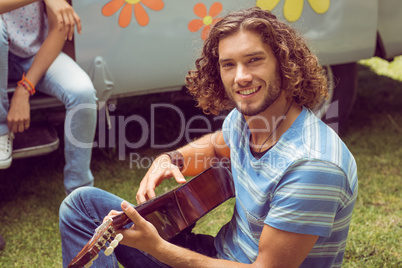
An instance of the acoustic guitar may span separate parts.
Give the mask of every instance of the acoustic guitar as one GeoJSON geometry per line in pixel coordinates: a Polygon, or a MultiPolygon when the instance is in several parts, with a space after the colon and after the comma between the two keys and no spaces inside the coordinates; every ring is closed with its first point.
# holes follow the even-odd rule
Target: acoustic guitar
{"type": "MultiPolygon", "coordinates": [[[[139,214],[154,225],[163,239],[169,240],[194,223],[210,211],[222,203],[234,196],[234,187],[231,173],[224,163],[220,163],[201,173],[185,184],[171,191],[166,193],[135,207],[139,214]]],[[[105,249],[105,255],[110,255],[119,242],[122,238],[121,234],[115,236],[115,231],[126,225],[132,221],[123,213],[112,217],[97,228],[93,236],[90,240],[71,262],[68,267],[89,267],[96,258],[101,249],[105,249]]]]}

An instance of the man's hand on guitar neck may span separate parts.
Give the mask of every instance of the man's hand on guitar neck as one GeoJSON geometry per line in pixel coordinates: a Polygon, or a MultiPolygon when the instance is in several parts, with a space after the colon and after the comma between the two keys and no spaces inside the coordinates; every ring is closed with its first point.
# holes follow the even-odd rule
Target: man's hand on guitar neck
{"type": "MultiPolygon", "coordinates": [[[[117,234],[120,233],[123,235],[123,239],[120,243],[128,246],[139,249],[146,252],[150,252],[153,248],[159,245],[163,244],[164,240],[160,237],[156,228],[149,222],[144,219],[136,210],[133,206],[126,201],[123,201],[121,205],[123,211],[134,223],[132,227],[128,229],[120,229],[116,231],[117,234]]],[[[114,215],[119,212],[111,211],[108,216],[109,217],[114,215]]]]}

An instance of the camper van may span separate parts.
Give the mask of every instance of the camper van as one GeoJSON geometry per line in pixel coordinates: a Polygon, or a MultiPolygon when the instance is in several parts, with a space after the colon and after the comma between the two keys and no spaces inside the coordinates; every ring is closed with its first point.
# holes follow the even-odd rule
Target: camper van
{"type": "MultiPolygon", "coordinates": [[[[269,10],[283,21],[292,25],[308,38],[310,47],[318,56],[321,64],[326,68],[330,83],[330,98],[315,111],[322,119],[341,121],[346,119],[351,110],[356,94],[356,61],[376,56],[389,59],[402,54],[402,1],[395,0],[267,0],[121,0],[72,0],[71,4],[81,19],[83,31],[81,35],[75,35],[73,41],[66,44],[66,51],[90,76],[94,84],[100,105],[124,98],[161,92],[174,92],[183,88],[185,75],[193,65],[211,26],[228,12],[254,6],[269,10]]],[[[38,126],[32,126],[29,133],[18,134],[14,142],[13,158],[21,158],[48,153],[58,148],[59,138],[52,127],[52,121],[38,126]]],[[[47,108],[62,105],[57,99],[38,93],[31,98],[31,114],[53,111],[47,108]]],[[[13,81],[9,81],[9,95],[13,94],[13,81]]]]}

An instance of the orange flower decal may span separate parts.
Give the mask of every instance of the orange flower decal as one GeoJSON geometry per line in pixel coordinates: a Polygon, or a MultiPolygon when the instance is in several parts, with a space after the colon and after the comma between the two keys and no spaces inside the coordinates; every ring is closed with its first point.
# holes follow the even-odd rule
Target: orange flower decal
{"type": "Polygon", "coordinates": [[[213,3],[209,12],[210,13],[207,13],[207,9],[205,5],[203,3],[199,3],[195,5],[193,10],[195,14],[196,15],[202,19],[195,19],[190,21],[188,25],[189,30],[192,32],[196,32],[203,28],[201,35],[201,38],[205,41],[210,31],[212,26],[222,18],[214,18],[220,14],[223,8],[222,4],[218,2],[214,2],[216,3],[213,3]]]}
{"type": "Polygon", "coordinates": [[[164,6],[164,2],[161,0],[112,0],[104,5],[102,9],[102,14],[105,16],[110,16],[114,14],[121,8],[122,8],[119,16],[118,23],[122,28],[126,27],[130,24],[133,11],[134,11],[134,15],[137,21],[140,26],[146,26],[149,22],[149,17],[147,13],[142,4],[151,9],[157,11],[161,10],[164,6]]]}

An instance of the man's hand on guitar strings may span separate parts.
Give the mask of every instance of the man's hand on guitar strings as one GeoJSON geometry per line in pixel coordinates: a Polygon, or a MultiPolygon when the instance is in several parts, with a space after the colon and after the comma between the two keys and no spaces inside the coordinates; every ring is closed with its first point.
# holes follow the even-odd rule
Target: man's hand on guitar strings
{"type": "Polygon", "coordinates": [[[126,229],[122,229],[116,230],[116,234],[122,234],[123,236],[122,244],[150,253],[151,251],[156,249],[158,245],[161,245],[164,241],[159,235],[157,230],[151,223],[147,221],[138,213],[134,207],[130,205],[127,201],[123,201],[121,205],[124,213],[132,220],[134,224],[130,228],[126,229]]]}
{"type": "Polygon", "coordinates": [[[180,171],[178,167],[172,164],[170,159],[168,155],[161,155],[155,160],[144,177],[137,192],[136,199],[138,204],[144,203],[146,201],[155,197],[155,188],[165,179],[169,178],[174,177],[177,183],[182,184],[187,183],[183,175],[180,171]]]}

